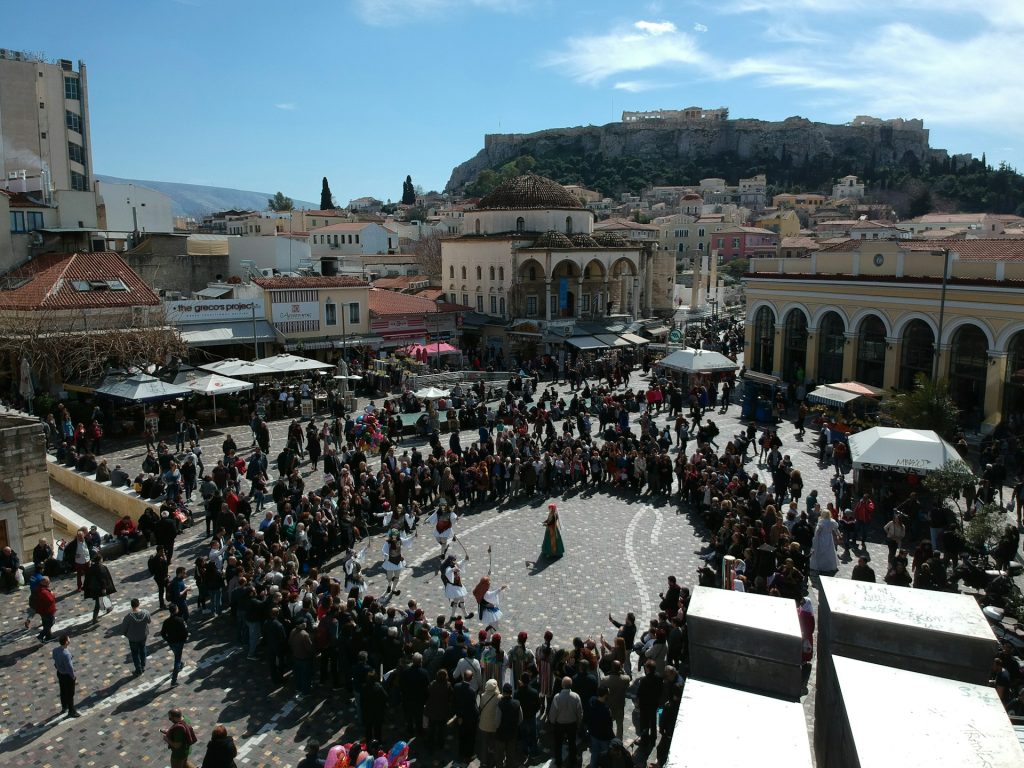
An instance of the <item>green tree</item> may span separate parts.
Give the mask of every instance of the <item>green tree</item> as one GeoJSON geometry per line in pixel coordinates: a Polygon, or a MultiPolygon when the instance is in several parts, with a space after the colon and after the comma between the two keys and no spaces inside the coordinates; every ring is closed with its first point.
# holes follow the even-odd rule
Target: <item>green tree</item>
{"type": "Polygon", "coordinates": [[[292,199],[286,196],[279,190],[274,196],[268,199],[268,209],[272,211],[281,212],[294,210],[294,203],[292,199]]]}
{"type": "Polygon", "coordinates": [[[333,196],[330,189],[327,177],[325,175],[322,180],[322,189],[320,199],[320,210],[332,210],[336,208],[333,196]]]}
{"type": "Polygon", "coordinates": [[[884,399],[880,408],[881,414],[899,426],[912,429],[932,430],[945,440],[952,440],[957,432],[959,411],[950,394],[948,383],[944,380],[934,382],[926,375],[919,373],[915,378],[913,387],[910,391],[897,393],[884,399]]]}
{"type": "Polygon", "coordinates": [[[961,459],[950,459],[940,468],[926,475],[922,483],[924,489],[931,494],[936,505],[958,513],[961,527],[964,511],[960,506],[959,501],[964,489],[967,485],[975,482],[975,478],[969,467],[961,459]]]}
{"type": "Polygon", "coordinates": [[[414,205],[416,201],[416,192],[410,175],[408,175],[403,183],[403,189],[401,201],[403,205],[414,205]]]}

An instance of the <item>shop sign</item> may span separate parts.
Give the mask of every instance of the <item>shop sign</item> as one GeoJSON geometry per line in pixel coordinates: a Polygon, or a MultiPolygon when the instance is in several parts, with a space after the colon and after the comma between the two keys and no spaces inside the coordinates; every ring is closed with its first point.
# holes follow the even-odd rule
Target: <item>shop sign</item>
{"type": "Polygon", "coordinates": [[[320,319],[320,302],[283,302],[272,304],[272,319],[273,323],[316,321],[320,319]]]}
{"type": "Polygon", "coordinates": [[[225,299],[165,301],[164,305],[169,323],[181,325],[196,323],[210,323],[222,321],[252,320],[254,312],[257,319],[264,319],[264,305],[262,299],[250,300],[225,299]]]}

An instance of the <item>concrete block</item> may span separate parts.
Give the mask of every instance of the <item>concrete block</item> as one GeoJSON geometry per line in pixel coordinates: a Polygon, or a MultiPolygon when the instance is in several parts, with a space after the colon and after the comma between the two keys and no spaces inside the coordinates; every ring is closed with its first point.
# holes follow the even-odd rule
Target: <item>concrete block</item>
{"type": "MultiPolygon", "coordinates": [[[[836,704],[826,715],[830,721],[830,739],[817,754],[817,768],[890,768],[894,766],[927,766],[931,768],[962,768],[966,766],[984,766],[988,768],[1018,768],[1024,764],[1024,751],[994,689],[837,656],[833,660],[835,668],[836,704]],[[891,691],[899,698],[891,707],[879,701],[879,691],[891,691]]],[[[815,720],[816,735],[820,723],[815,720]]]]}
{"type": "Polygon", "coordinates": [[[796,700],[802,690],[801,658],[802,640],[795,604],[791,600],[698,586],[694,592],[687,615],[687,621],[692,675],[712,682],[739,687],[796,700]]]}
{"type": "Polygon", "coordinates": [[[775,765],[787,768],[812,768],[811,756],[805,716],[800,704],[719,685],[691,677],[686,682],[666,767],[671,768],[707,768],[720,762],[727,753],[728,762],[737,765],[775,765]]]}

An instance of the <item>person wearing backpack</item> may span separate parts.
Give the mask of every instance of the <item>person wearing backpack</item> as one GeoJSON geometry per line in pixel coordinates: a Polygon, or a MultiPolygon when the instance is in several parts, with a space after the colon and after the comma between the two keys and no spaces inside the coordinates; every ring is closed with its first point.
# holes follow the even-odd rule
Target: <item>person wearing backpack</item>
{"type": "Polygon", "coordinates": [[[185,719],[180,709],[175,707],[169,711],[168,718],[172,724],[168,729],[161,729],[161,733],[170,750],[170,762],[171,768],[193,768],[189,758],[192,746],[197,743],[198,739],[193,728],[185,719]]]}

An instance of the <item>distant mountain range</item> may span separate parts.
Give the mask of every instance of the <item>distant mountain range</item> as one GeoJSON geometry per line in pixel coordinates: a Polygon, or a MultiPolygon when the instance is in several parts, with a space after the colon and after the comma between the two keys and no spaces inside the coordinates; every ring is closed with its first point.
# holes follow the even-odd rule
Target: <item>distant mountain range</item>
{"type": "MultiPolygon", "coordinates": [[[[158,181],[130,179],[97,174],[95,178],[103,182],[123,184],[128,183],[154,190],[171,197],[174,215],[199,217],[212,212],[233,209],[240,210],[266,210],[267,201],[274,193],[259,192],[210,186],[158,181]]],[[[295,199],[294,203],[296,208],[318,209],[320,205],[295,199]]]]}

